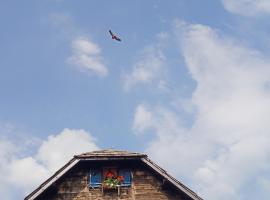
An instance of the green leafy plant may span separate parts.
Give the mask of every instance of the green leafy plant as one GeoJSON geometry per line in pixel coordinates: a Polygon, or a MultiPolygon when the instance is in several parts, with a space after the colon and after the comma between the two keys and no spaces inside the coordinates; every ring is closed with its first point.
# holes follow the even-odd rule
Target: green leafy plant
{"type": "Polygon", "coordinates": [[[106,175],[105,180],[104,179],[103,183],[106,187],[113,188],[117,187],[117,186],[121,185],[122,181],[123,183],[124,177],[122,176],[115,176],[112,172],[108,172],[106,175]]]}

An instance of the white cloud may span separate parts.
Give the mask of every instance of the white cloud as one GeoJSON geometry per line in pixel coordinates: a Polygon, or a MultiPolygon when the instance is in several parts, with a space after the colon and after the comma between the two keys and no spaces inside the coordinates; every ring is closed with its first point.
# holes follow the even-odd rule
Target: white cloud
{"type": "Polygon", "coordinates": [[[67,60],[68,63],[76,66],[80,71],[85,72],[91,74],[95,74],[99,76],[100,77],[104,77],[108,75],[108,70],[106,66],[104,65],[102,56],[99,54],[101,54],[101,50],[99,46],[88,39],[86,38],[78,38],[72,41],[72,48],[73,54],[67,60]]]}
{"type": "Polygon", "coordinates": [[[246,16],[253,16],[259,14],[270,13],[270,1],[268,0],[223,0],[224,7],[229,11],[233,13],[234,13],[246,16]]]}
{"type": "Polygon", "coordinates": [[[146,106],[142,104],[137,107],[135,114],[133,126],[133,130],[137,133],[143,132],[153,125],[153,117],[151,112],[147,110],[146,106]]]}
{"type": "MultiPolygon", "coordinates": [[[[13,154],[16,152],[16,146],[15,146],[10,142],[2,138],[1,137],[0,144],[0,161],[1,159],[0,166],[0,176],[1,178],[0,183],[0,187],[1,197],[4,199],[8,200],[12,199],[11,195],[14,191],[11,187],[10,189],[7,179],[7,167],[10,162],[11,159],[13,154]]],[[[0,130],[1,134],[2,132],[2,130],[0,130]]]]}
{"type": "Polygon", "coordinates": [[[156,45],[152,45],[145,48],[144,49],[141,54],[142,54],[141,58],[138,62],[133,65],[132,70],[130,73],[125,74],[124,81],[124,86],[125,90],[129,90],[134,87],[140,84],[144,84],[148,85],[155,84],[155,88],[158,84],[158,86],[163,87],[164,83],[164,80],[166,72],[166,59],[163,53],[163,43],[167,38],[168,37],[166,33],[161,33],[157,35],[158,41],[156,45]]]}
{"type": "Polygon", "coordinates": [[[143,133],[152,130],[156,133],[157,137],[155,140],[150,143],[146,151],[150,156],[162,166],[166,166],[168,170],[178,176],[185,176],[191,172],[194,167],[204,159],[204,157],[207,153],[207,142],[203,139],[198,138],[193,140],[194,135],[189,132],[183,125],[183,121],[181,117],[175,112],[169,110],[164,107],[158,106],[152,107],[141,104],[137,107],[134,118],[133,129],[136,132],[143,133]],[[192,149],[189,148],[193,145],[192,149]],[[204,148],[204,151],[200,150],[204,148]],[[176,158],[182,158],[180,159],[174,159],[176,158]],[[168,159],[163,159],[165,157],[168,159]]]}
{"type": "Polygon", "coordinates": [[[43,142],[38,151],[36,158],[44,164],[49,171],[54,171],[58,169],[62,165],[70,159],[71,159],[73,155],[82,153],[83,152],[87,152],[93,150],[98,149],[95,143],[95,139],[87,132],[83,130],[77,130],[65,129],[57,135],[53,135],[49,136],[47,140],[43,142]]]}
{"type": "Polygon", "coordinates": [[[209,27],[201,25],[192,25],[176,20],[175,27],[175,32],[188,69],[193,78],[197,82],[197,86],[190,100],[193,108],[195,107],[194,121],[191,127],[183,126],[180,114],[167,108],[153,107],[148,106],[145,110],[148,115],[143,115],[139,121],[141,104],[137,109],[133,126],[144,132],[153,128],[158,135],[149,145],[146,151],[163,166],[165,166],[176,175],[183,178],[206,199],[240,199],[245,198],[245,193],[241,193],[244,187],[248,187],[249,183],[261,176],[270,167],[270,148],[266,141],[270,141],[268,117],[270,113],[270,95],[268,86],[270,79],[270,61],[258,52],[242,45],[232,39],[209,27]],[[144,116],[152,116],[147,118],[143,120],[144,116]]]}
{"type": "Polygon", "coordinates": [[[21,188],[23,191],[28,192],[34,187],[36,187],[41,184],[42,181],[46,180],[49,176],[50,174],[48,170],[42,165],[37,162],[38,161],[31,157],[27,157],[25,158],[19,159],[15,159],[9,163],[8,171],[8,176],[7,178],[9,183],[14,186],[17,187],[21,188]]]}
{"type": "Polygon", "coordinates": [[[95,44],[86,39],[80,38],[74,41],[73,42],[72,46],[75,51],[79,54],[84,54],[95,55],[99,55],[101,52],[100,48],[95,44]]]}
{"type": "Polygon", "coordinates": [[[270,179],[265,177],[260,177],[258,180],[258,184],[261,189],[262,189],[262,193],[266,194],[266,197],[269,197],[270,195],[270,179]]]}
{"type": "Polygon", "coordinates": [[[7,197],[4,199],[11,199],[12,191],[19,190],[25,195],[28,193],[48,178],[57,170],[61,167],[69,160],[73,157],[73,155],[98,149],[95,139],[91,136],[91,134],[83,130],[64,129],[63,131],[58,134],[49,136],[46,140],[42,142],[35,155],[31,156],[23,157],[18,156],[18,152],[10,153],[10,149],[14,149],[13,142],[8,141],[0,142],[0,148],[1,152],[0,157],[3,164],[0,165],[0,173],[1,177],[5,177],[0,180],[0,186],[3,185],[4,186],[8,185],[8,188],[4,188],[3,195],[7,197]]]}
{"type": "Polygon", "coordinates": [[[101,50],[100,46],[92,41],[87,37],[82,36],[88,35],[81,28],[77,27],[73,17],[68,13],[51,13],[44,21],[50,24],[52,28],[57,30],[53,32],[55,37],[58,37],[58,40],[62,40],[67,41],[71,44],[72,54],[66,60],[66,62],[80,71],[86,73],[90,75],[96,75],[100,77],[105,77],[108,75],[109,71],[105,64],[104,65],[104,60],[101,54],[101,50]]]}

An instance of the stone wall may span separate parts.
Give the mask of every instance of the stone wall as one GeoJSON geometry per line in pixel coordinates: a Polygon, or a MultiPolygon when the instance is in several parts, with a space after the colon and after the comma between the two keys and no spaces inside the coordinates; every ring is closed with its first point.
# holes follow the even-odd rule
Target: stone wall
{"type": "Polygon", "coordinates": [[[103,194],[101,188],[89,188],[88,183],[89,171],[89,167],[79,167],[77,166],[68,173],[56,183],[47,191],[43,193],[44,194],[37,199],[42,200],[182,200],[189,199],[178,191],[170,187],[165,190],[161,179],[151,171],[145,167],[136,166],[131,169],[133,174],[132,185],[129,187],[121,187],[119,196],[116,189],[104,190],[103,194]]]}

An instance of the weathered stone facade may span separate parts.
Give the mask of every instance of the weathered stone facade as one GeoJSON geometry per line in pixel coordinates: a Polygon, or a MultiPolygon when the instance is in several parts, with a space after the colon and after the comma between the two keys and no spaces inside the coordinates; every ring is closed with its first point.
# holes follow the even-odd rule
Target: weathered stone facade
{"type": "Polygon", "coordinates": [[[166,185],[163,180],[158,177],[150,170],[145,166],[141,166],[137,163],[131,162],[132,163],[126,162],[115,163],[108,162],[104,163],[97,163],[93,164],[89,163],[84,163],[83,165],[79,165],[72,170],[56,183],[55,183],[53,187],[38,198],[40,200],[176,200],[189,199],[183,194],[169,186],[165,187],[166,185]],[[89,184],[89,172],[92,166],[101,167],[110,165],[120,167],[122,163],[125,167],[125,168],[130,167],[132,171],[133,176],[132,181],[132,185],[130,186],[120,188],[120,195],[118,195],[117,189],[106,189],[103,193],[101,188],[90,188],[88,182],[89,184]]]}

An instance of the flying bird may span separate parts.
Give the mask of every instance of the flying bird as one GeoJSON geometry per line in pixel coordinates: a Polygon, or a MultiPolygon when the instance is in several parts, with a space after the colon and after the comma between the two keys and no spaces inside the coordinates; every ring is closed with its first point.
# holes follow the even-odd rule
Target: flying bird
{"type": "Polygon", "coordinates": [[[109,30],[110,36],[111,34],[112,39],[119,41],[121,41],[121,39],[114,34],[113,34],[111,30],[109,30]]]}

